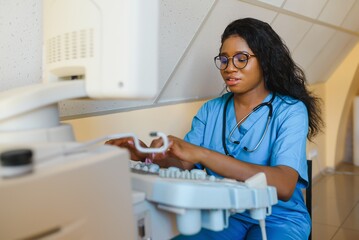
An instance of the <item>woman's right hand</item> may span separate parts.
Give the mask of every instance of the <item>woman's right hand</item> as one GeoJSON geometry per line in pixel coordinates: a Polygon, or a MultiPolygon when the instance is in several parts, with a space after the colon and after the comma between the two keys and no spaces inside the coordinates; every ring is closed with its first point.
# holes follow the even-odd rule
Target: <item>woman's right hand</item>
{"type": "MultiPolygon", "coordinates": [[[[161,166],[167,167],[171,166],[175,166],[184,169],[192,169],[194,164],[194,163],[198,163],[193,158],[201,151],[201,148],[185,141],[177,137],[169,135],[168,137],[169,143],[169,148],[165,152],[151,155],[151,158],[154,162],[161,166]]],[[[152,141],[151,147],[157,148],[163,145],[163,140],[160,138],[152,141]]]]}
{"type": "MultiPolygon", "coordinates": [[[[105,142],[105,144],[117,146],[121,148],[125,148],[129,150],[131,160],[138,161],[143,161],[149,156],[145,153],[140,152],[136,149],[133,138],[127,137],[129,138],[124,138],[112,139],[105,142]]],[[[145,148],[147,148],[146,144],[140,140],[139,141],[141,146],[145,148]]]]}

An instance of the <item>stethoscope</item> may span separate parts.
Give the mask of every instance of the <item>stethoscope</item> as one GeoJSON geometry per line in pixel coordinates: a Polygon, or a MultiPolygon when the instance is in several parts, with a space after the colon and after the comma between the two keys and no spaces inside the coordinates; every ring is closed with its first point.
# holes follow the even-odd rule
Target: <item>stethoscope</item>
{"type": "MultiPolygon", "coordinates": [[[[232,141],[231,138],[233,134],[239,125],[250,115],[255,112],[259,109],[264,106],[267,106],[269,109],[265,129],[259,141],[255,146],[254,148],[250,150],[246,147],[242,147],[245,151],[250,153],[256,151],[262,142],[268,130],[269,124],[272,117],[273,111],[273,106],[272,104],[274,100],[275,96],[274,92],[270,100],[271,101],[261,103],[252,109],[252,111],[245,116],[239,121],[237,123],[234,127],[230,133],[228,137],[229,141],[233,143],[238,144],[241,142],[237,141],[232,141]]],[[[233,157],[228,151],[226,144],[226,118],[227,110],[229,102],[233,97],[233,93],[227,100],[225,103],[223,111],[223,118],[222,139],[222,144],[226,155],[229,156],[233,157]]]]}

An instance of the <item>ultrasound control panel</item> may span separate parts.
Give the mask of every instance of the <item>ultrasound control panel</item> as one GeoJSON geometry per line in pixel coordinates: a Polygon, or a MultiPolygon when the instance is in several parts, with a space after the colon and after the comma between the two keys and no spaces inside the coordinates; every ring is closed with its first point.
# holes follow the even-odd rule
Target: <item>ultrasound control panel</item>
{"type": "Polygon", "coordinates": [[[221,178],[216,178],[215,176],[211,175],[207,175],[207,173],[201,169],[183,170],[179,168],[175,167],[164,168],[160,168],[159,165],[151,163],[145,163],[141,162],[131,161],[130,166],[133,169],[138,170],[138,173],[147,173],[145,172],[151,173],[158,174],[159,177],[164,178],[175,178],[179,179],[198,180],[202,180],[217,181],[221,178]]]}
{"type": "Polygon", "coordinates": [[[219,178],[209,175],[205,171],[198,169],[194,169],[190,171],[173,167],[167,168],[160,168],[159,165],[130,161],[132,188],[136,191],[145,192],[146,200],[152,203],[159,209],[170,212],[176,215],[176,221],[178,230],[181,234],[190,235],[197,233],[201,228],[205,228],[216,231],[222,230],[228,226],[228,219],[231,214],[238,213],[249,210],[252,218],[259,220],[265,219],[267,215],[271,214],[271,207],[278,202],[276,189],[271,186],[267,186],[264,173],[257,174],[244,182],[240,182],[233,179],[219,178]]]}

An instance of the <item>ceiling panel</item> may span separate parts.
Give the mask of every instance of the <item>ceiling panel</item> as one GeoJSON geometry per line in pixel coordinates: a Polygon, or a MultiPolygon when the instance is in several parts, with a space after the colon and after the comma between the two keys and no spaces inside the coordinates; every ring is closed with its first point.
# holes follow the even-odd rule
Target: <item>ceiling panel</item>
{"type": "Polygon", "coordinates": [[[277,7],[281,7],[283,3],[285,0],[260,0],[258,1],[263,2],[277,7]]]}
{"type": "Polygon", "coordinates": [[[165,83],[182,56],[210,10],[214,3],[214,0],[195,0],[197,1],[187,0],[176,1],[168,0],[161,0],[160,13],[159,52],[159,59],[165,59],[165,61],[160,60],[161,64],[159,71],[159,87],[161,88],[165,83]]]}
{"type": "Polygon", "coordinates": [[[309,17],[315,19],[318,17],[321,12],[327,1],[328,0],[314,0],[316,1],[310,0],[287,0],[284,5],[283,8],[284,9],[297,13],[301,15],[309,17]]]}
{"type": "Polygon", "coordinates": [[[333,29],[319,25],[313,25],[312,27],[298,46],[294,51],[293,56],[294,60],[301,66],[306,70],[313,61],[318,53],[322,50],[324,46],[330,39],[333,35],[335,31],[333,29]]]}
{"type": "Polygon", "coordinates": [[[306,71],[307,78],[309,83],[322,82],[326,81],[343,59],[351,48],[352,47],[348,48],[348,46],[353,46],[353,44],[348,44],[354,39],[351,35],[342,32],[336,31],[334,35],[316,57],[314,61],[308,67],[306,71]]]}
{"type": "Polygon", "coordinates": [[[329,0],[323,10],[318,19],[321,21],[335,25],[340,26],[344,19],[347,13],[349,12],[355,1],[356,0],[329,0]]]}
{"type": "Polygon", "coordinates": [[[273,29],[278,33],[285,42],[288,47],[291,51],[292,52],[299,43],[302,38],[304,37],[305,33],[309,30],[312,25],[312,23],[303,20],[290,16],[283,14],[279,14],[275,19],[273,23],[272,24],[273,29]]]}
{"type": "Polygon", "coordinates": [[[359,1],[357,0],[351,9],[348,13],[341,26],[344,28],[357,32],[359,35],[359,1]]]}

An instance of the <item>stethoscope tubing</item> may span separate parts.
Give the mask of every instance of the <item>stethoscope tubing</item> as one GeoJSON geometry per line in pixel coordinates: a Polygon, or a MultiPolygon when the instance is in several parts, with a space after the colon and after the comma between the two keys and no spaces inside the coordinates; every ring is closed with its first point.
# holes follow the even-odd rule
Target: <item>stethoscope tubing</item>
{"type": "MultiPolygon", "coordinates": [[[[248,116],[259,109],[263,106],[267,106],[269,109],[269,111],[266,124],[265,129],[259,141],[254,148],[250,150],[246,147],[243,147],[243,150],[250,153],[256,151],[261,144],[268,130],[270,121],[272,117],[273,111],[273,106],[272,104],[274,100],[275,96],[274,92],[273,95],[270,101],[262,103],[253,108],[251,112],[246,116],[248,116]]],[[[232,94],[226,101],[224,107],[223,112],[223,116],[222,137],[222,143],[224,151],[227,156],[229,156],[233,157],[229,152],[226,145],[226,119],[228,105],[230,100],[233,98],[234,94],[232,94]]],[[[240,143],[236,141],[235,143],[239,144],[240,143]]],[[[237,123],[236,127],[239,124],[237,123]]]]}

